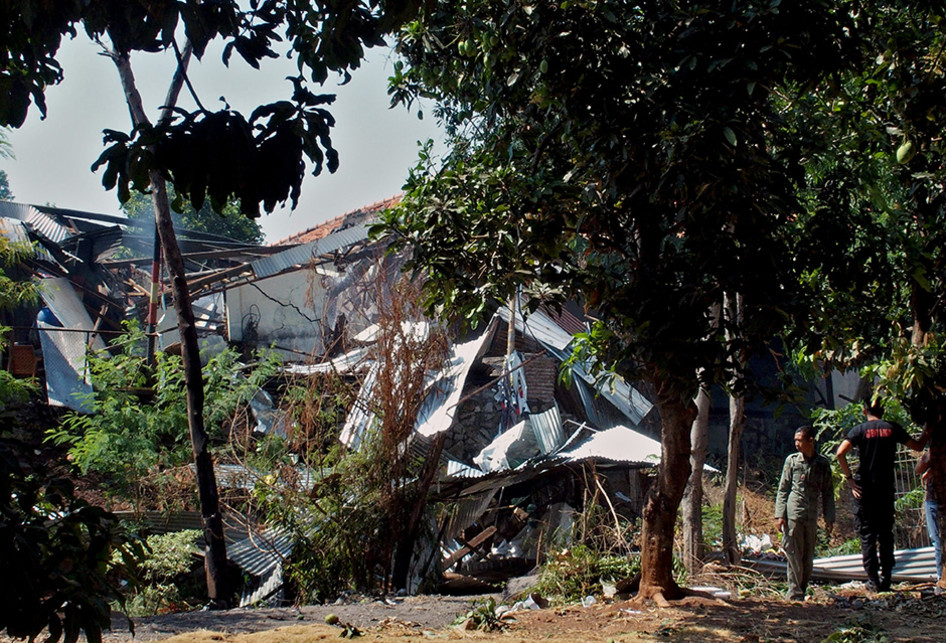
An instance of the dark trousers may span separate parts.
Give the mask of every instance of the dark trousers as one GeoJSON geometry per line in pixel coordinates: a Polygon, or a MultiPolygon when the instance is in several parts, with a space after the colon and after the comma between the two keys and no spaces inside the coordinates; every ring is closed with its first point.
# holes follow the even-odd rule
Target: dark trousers
{"type": "Polygon", "coordinates": [[[895,563],[893,531],[894,517],[894,499],[892,494],[876,494],[864,489],[862,497],[855,500],[855,526],[860,539],[864,568],[870,581],[879,587],[889,583],[895,563]]]}

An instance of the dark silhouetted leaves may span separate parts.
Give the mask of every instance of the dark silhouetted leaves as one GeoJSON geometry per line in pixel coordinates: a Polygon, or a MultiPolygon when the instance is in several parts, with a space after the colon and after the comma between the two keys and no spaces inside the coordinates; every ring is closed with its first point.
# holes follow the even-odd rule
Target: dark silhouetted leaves
{"type": "Polygon", "coordinates": [[[238,200],[243,214],[254,218],[260,215],[260,207],[270,213],[277,205],[289,201],[296,206],[306,166],[305,157],[313,164],[313,174],[319,174],[325,165],[333,173],[338,167],[338,158],[329,134],[335,120],[328,111],[319,106],[333,102],[334,96],[312,94],[295,78],[294,102],[280,101],[258,107],[247,121],[242,114],[232,111],[181,113],[166,127],[141,129],[130,136],[120,132],[106,131],[105,142],[110,145],[93,165],[93,170],[104,167],[103,184],[107,189],[118,188],[122,203],[128,200],[130,186],[142,191],[148,184],[148,173],[152,168],[162,172],[174,185],[179,194],[186,196],[195,209],[200,210],[208,198],[215,210],[221,211],[228,202],[238,200]]]}

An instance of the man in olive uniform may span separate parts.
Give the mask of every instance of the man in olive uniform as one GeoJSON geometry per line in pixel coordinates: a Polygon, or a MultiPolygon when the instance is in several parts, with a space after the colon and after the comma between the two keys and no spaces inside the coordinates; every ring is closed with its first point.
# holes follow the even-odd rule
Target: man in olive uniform
{"type": "Polygon", "coordinates": [[[795,431],[794,442],[798,452],[788,456],[783,467],[776,498],[775,513],[779,529],[783,536],[783,547],[787,555],[788,569],[788,596],[790,600],[804,600],[805,592],[811,577],[816,540],[820,501],[826,525],[826,533],[830,536],[835,519],[835,508],[832,475],[830,461],[824,456],[815,452],[814,428],[806,425],[795,431]]]}

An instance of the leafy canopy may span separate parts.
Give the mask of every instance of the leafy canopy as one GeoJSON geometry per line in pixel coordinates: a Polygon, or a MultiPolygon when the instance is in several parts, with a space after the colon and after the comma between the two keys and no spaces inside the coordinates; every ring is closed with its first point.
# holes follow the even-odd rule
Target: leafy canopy
{"type": "Polygon", "coordinates": [[[507,298],[521,282],[537,296],[581,298],[601,318],[587,341],[602,363],[629,373],[662,374],[680,385],[680,398],[692,398],[698,367],[712,369],[718,382],[736,368],[732,353],[761,347],[805,301],[796,278],[798,267],[784,236],[785,226],[801,208],[796,194],[804,175],[799,161],[805,150],[789,138],[776,105],[776,89],[791,86],[801,92],[819,82],[847,57],[851,19],[847,7],[828,2],[788,3],[746,0],[724,4],[690,1],[625,3],[607,0],[528,5],[512,2],[441,2],[402,30],[397,50],[407,59],[391,79],[394,101],[409,102],[423,95],[439,101],[438,114],[455,134],[453,150],[441,166],[425,157],[411,175],[403,204],[385,223],[415,254],[415,264],[431,271],[429,298],[464,316],[480,314],[492,297],[507,298]],[[743,295],[748,315],[738,330],[746,345],[727,344],[712,327],[709,311],[726,293],[743,295]]]}
{"type": "Polygon", "coordinates": [[[63,80],[63,70],[56,56],[63,37],[76,37],[80,29],[90,38],[109,47],[109,55],[121,60],[136,52],[172,51],[181,59],[184,55],[175,38],[184,38],[200,60],[213,40],[223,43],[223,62],[228,65],[234,53],[255,69],[263,59],[280,57],[279,47],[296,60],[299,73],[290,79],[292,90],[287,99],[261,105],[248,116],[227,108],[214,112],[201,106],[190,112],[176,108],[172,119],[155,125],[144,124],[131,132],[106,130],[103,137],[108,147],[92,168],[104,167],[103,184],[109,189],[117,187],[120,201],[128,201],[131,188],[147,190],[149,170],[159,170],[198,211],[208,199],[218,212],[229,202],[239,202],[242,214],[259,217],[261,206],[268,212],[289,199],[295,207],[307,162],[316,174],[337,169],[338,155],[329,136],[335,121],[326,108],[335,96],[315,94],[306,87],[307,81],[322,83],[334,72],[346,78],[360,65],[365,48],[383,44],[382,35],[417,8],[414,0],[398,0],[339,3],[296,0],[220,0],[212,2],[197,0],[126,0],[64,0],[53,2],[14,0],[0,8],[0,33],[6,34],[0,52],[0,125],[21,126],[32,104],[45,116],[45,90],[63,80]]]}

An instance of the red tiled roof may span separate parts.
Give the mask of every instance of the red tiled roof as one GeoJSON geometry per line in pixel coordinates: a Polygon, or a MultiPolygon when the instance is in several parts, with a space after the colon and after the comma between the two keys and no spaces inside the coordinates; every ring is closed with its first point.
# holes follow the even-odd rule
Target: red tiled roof
{"type": "Polygon", "coordinates": [[[335,231],[368,221],[377,220],[379,214],[382,210],[395,206],[403,196],[399,194],[344,214],[329,220],[319,225],[301,232],[293,234],[286,238],[271,244],[275,246],[303,244],[309,243],[325,237],[335,231]]]}

